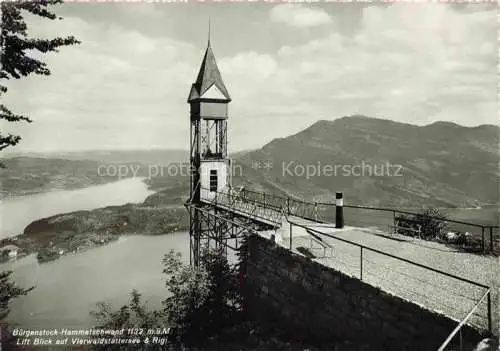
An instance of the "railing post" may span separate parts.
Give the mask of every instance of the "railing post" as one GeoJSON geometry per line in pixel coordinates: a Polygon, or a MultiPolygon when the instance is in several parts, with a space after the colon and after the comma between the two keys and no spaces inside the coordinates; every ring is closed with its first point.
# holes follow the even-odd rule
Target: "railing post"
{"type": "Polygon", "coordinates": [[[364,247],[360,246],[360,280],[363,280],[363,248],[364,247]]]}
{"type": "Polygon", "coordinates": [[[463,338],[462,333],[462,329],[461,327],[459,332],[460,344],[460,351],[463,351],[463,338]]]}
{"type": "Polygon", "coordinates": [[[492,331],[492,324],[491,307],[491,289],[488,293],[487,299],[488,321],[488,329],[491,334],[492,331]]]}
{"type": "Polygon", "coordinates": [[[490,251],[493,252],[494,245],[493,244],[493,227],[491,227],[489,228],[490,234],[490,251]]]}
{"type": "Polygon", "coordinates": [[[292,215],[290,213],[290,198],[288,198],[286,199],[287,207],[287,214],[288,216],[292,215]]]}
{"type": "Polygon", "coordinates": [[[484,226],[480,227],[482,228],[482,249],[483,253],[485,249],[485,232],[484,228],[485,230],[484,226]]]}
{"type": "Polygon", "coordinates": [[[292,251],[292,226],[294,226],[290,223],[289,222],[290,227],[289,232],[289,241],[290,251],[292,251]]]}

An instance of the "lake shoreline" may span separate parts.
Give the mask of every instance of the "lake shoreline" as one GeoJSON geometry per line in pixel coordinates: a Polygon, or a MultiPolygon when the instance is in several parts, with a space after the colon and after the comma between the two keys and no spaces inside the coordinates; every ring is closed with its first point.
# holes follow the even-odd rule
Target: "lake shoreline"
{"type": "Polygon", "coordinates": [[[40,263],[50,262],[67,254],[83,252],[98,247],[103,246],[115,241],[124,236],[141,234],[150,236],[167,235],[173,233],[187,230],[187,211],[182,207],[167,207],[159,206],[153,207],[131,204],[120,206],[113,206],[87,211],[79,211],[60,214],[34,221],[27,226],[22,234],[0,240],[0,247],[8,245],[14,245],[19,248],[18,259],[35,253],[40,263]]]}
{"type": "MultiPolygon", "coordinates": [[[[138,236],[153,236],[157,237],[170,235],[186,231],[189,228],[180,228],[177,230],[160,234],[156,233],[125,233],[118,235],[116,235],[109,239],[102,242],[97,242],[92,245],[88,245],[84,247],[80,247],[76,250],[70,251],[51,250],[53,248],[44,246],[36,247],[36,244],[32,244],[28,247],[25,243],[21,243],[16,240],[6,241],[2,240],[0,242],[0,246],[10,245],[9,244],[18,246],[21,251],[15,257],[0,259],[0,264],[11,262],[23,259],[32,255],[36,255],[39,264],[44,264],[58,260],[64,257],[81,254],[94,249],[106,246],[118,241],[123,238],[138,236]],[[38,256],[42,252],[43,257],[38,256]],[[44,252],[46,250],[50,251],[50,253],[44,252]]],[[[23,234],[18,235],[22,236],[23,234]]]]}
{"type": "Polygon", "coordinates": [[[13,271],[13,280],[19,286],[25,288],[35,286],[34,290],[27,295],[13,301],[9,321],[23,328],[34,329],[59,328],[65,327],[79,329],[95,327],[95,320],[88,312],[96,310],[99,302],[109,303],[115,310],[129,302],[131,290],[135,289],[139,291],[147,304],[153,308],[160,308],[166,293],[162,259],[171,250],[181,253],[184,264],[189,264],[189,233],[180,231],[161,235],[146,235],[139,233],[122,235],[115,241],[76,253],[68,253],[55,260],[40,264],[34,255],[5,264],[2,269],[13,271]]]}
{"type": "MultiPolygon", "coordinates": [[[[104,247],[119,241],[124,238],[131,237],[149,236],[153,237],[158,237],[170,235],[179,233],[183,233],[187,228],[181,228],[177,231],[174,231],[160,234],[136,233],[126,233],[119,235],[115,236],[111,239],[91,246],[83,247],[77,250],[73,251],[65,251],[61,253],[57,252],[58,254],[46,259],[41,259],[37,258],[37,262],[40,264],[43,264],[56,261],[65,257],[67,257],[82,254],[94,249],[104,247]]],[[[26,258],[32,255],[38,255],[39,251],[34,250],[28,251],[29,250],[24,250],[15,257],[3,260],[2,262],[0,259],[0,264],[12,262],[26,258]]]]}
{"type": "Polygon", "coordinates": [[[188,214],[183,205],[185,198],[183,191],[176,188],[165,189],[152,193],[151,186],[146,183],[146,179],[140,178],[140,182],[149,193],[141,203],[130,203],[100,207],[89,210],[79,210],[60,213],[34,220],[25,226],[21,234],[0,239],[0,248],[9,245],[15,245],[19,250],[17,255],[18,259],[35,253],[40,263],[52,261],[70,253],[77,253],[108,244],[125,235],[131,235],[139,233],[146,235],[163,235],[188,230],[188,214]]]}

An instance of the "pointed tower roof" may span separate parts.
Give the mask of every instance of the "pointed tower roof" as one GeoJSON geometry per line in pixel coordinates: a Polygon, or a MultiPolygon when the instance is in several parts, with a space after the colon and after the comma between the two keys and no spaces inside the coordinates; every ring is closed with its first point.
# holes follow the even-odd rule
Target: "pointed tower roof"
{"type": "Polygon", "coordinates": [[[202,98],[222,100],[231,101],[231,98],[223,81],[214,56],[210,43],[210,39],[209,39],[206,51],[196,80],[192,87],[189,95],[188,102],[197,99],[202,98]],[[210,94],[206,94],[208,91],[210,94]]]}

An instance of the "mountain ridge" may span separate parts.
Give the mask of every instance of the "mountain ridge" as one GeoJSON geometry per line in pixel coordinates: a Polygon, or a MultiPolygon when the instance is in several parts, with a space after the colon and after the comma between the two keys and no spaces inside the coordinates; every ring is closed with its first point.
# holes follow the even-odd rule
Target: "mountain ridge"
{"type": "Polygon", "coordinates": [[[491,125],[468,127],[449,122],[434,122],[424,126],[420,126],[388,120],[357,115],[330,120],[320,120],[301,131],[285,138],[274,139],[258,150],[249,153],[238,159],[245,170],[239,180],[243,183],[257,183],[256,188],[269,190],[274,189],[291,194],[295,193],[319,200],[332,197],[335,191],[344,190],[351,203],[392,206],[418,205],[457,206],[477,206],[482,203],[498,203],[499,163],[498,145],[500,127],[491,125]],[[402,167],[404,175],[398,178],[387,175],[383,177],[364,176],[360,177],[328,177],[315,175],[311,177],[284,175],[282,167],[291,162],[303,168],[316,164],[358,167],[362,162],[371,163],[374,167],[388,162],[402,167]],[[263,170],[251,169],[258,162],[273,164],[273,169],[263,170]]]}

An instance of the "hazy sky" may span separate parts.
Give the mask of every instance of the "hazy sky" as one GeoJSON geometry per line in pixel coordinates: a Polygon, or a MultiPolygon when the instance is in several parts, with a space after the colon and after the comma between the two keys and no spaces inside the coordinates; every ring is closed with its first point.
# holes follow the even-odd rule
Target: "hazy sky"
{"type": "Polygon", "coordinates": [[[113,148],[187,148],[189,138],[188,95],[191,83],[195,80],[207,41],[208,14],[212,19],[212,46],[224,80],[233,100],[230,106],[229,141],[231,150],[256,148],[275,138],[295,133],[321,119],[332,120],[346,115],[359,114],[422,125],[439,120],[451,121],[464,125],[497,124],[497,32],[496,7],[476,4],[462,5],[403,3],[386,6],[332,3],[305,5],[253,3],[189,4],[116,3],[70,3],[52,8],[65,19],[58,22],[28,17],[31,34],[38,36],[73,34],[83,43],[45,57],[53,76],[45,77],[35,76],[10,83],[5,102],[13,111],[30,115],[35,120],[33,124],[1,122],[1,130],[22,134],[24,141],[12,151],[35,151],[113,148]]]}

